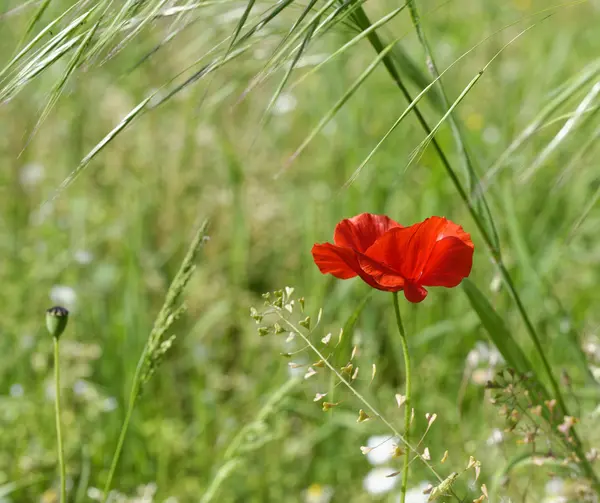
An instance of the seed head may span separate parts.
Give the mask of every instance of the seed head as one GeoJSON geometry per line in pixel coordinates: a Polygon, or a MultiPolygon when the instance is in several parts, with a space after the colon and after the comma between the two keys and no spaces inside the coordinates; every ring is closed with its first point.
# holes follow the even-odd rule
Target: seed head
{"type": "Polygon", "coordinates": [[[67,325],[69,312],[66,308],[59,306],[54,306],[46,311],[46,325],[49,332],[54,338],[58,339],[64,331],[67,325]]]}

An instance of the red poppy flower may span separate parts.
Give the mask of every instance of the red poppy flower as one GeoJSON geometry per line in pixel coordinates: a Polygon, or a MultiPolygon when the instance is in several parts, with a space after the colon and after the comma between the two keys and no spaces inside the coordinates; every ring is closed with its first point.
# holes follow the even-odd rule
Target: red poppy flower
{"type": "Polygon", "coordinates": [[[403,227],[386,216],[364,213],[350,219],[342,220],[335,228],[334,243],[315,244],[312,249],[313,259],[323,274],[330,274],[343,280],[358,276],[371,286],[381,290],[395,292],[403,290],[406,298],[411,302],[420,302],[428,295],[424,287],[433,286],[454,287],[470,274],[474,247],[469,235],[458,225],[442,217],[434,216],[409,227],[403,227]]]}

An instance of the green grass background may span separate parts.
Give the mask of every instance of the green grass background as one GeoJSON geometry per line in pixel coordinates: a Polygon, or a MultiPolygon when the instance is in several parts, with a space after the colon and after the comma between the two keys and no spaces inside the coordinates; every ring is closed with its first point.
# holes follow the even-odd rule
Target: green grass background
{"type": "MultiPolygon", "coordinates": [[[[384,213],[406,225],[436,214],[453,219],[472,233],[476,248],[472,280],[486,293],[516,339],[533,355],[523,324],[505,290],[490,289],[497,273],[474,225],[431,148],[407,168],[408,158],[425,136],[412,115],[399,126],[349,189],[345,182],[407,105],[382,66],[376,70],[328,125],[281,176],[274,177],[304,138],[375,56],[366,40],[338,57],[290,91],[298,104],[290,113],[272,114],[261,128],[257,126],[283,74],[282,70],[238,100],[301,9],[296,5],[281,17],[275,30],[242,57],[140,117],[105,148],[51,206],[42,206],[83,157],[141,100],[234,30],[237,16],[227,21],[221,16],[245,3],[221,2],[175,40],[144,58],[166,35],[169,20],[156,19],[109,61],[86,64],[70,79],[61,99],[27,146],[27,140],[67,60],[56,62],[0,108],[0,488],[11,489],[8,502],[51,501],[57,477],[52,402],[47,396],[52,374],[51,341],[42,323],[53,285],[70,285],[78,296],[63,343],[64,431],[69,472],[76,489],[85,473],[90,487],[102,487],[116,442],[135,366],[169,284],[201,218],[210,217],[210,237],[185,297],[190,311],[175,325],[176,343],[137,406],[114,485],[120,491],[132,495],[139,484],[157,483],[157,500],[198,501],[222,463],[225,449],[240,428],[253,419],[270,395],[289,379],[282,337],[258,338],[248,307],[261,305],[261,293],[288,285],[305,298],[310,313],[325,309],[318,338],[340,329],[369,290],[358,280],[342,282],[320,275],[309,252],[313,243],[330,240],[337,221],[362,212],[384,213]],[[44,178],[28,187],[22,175],[32,162],[43,167],[44,178]],[[89,265],[76,262],[79,249],[94,255],[89,265]],[[116,410],[103,411],[109,397],[116,399],[116,410]],[[22,385],[23,396],[10,395],[14,384],[22,385]]],[[[530,179],[521,179],[593,85],[592,80],[543,121],[546,125],[513,154],[488,190],[507,265],[557,374],[566,368],[574,381],[585,418],[598,402],[595,390],[583,386],[585,376],[568,341],[567,326],[582,341],[598,327],[598,215],[594,197],[599,185],[595,142],[582,152],[599,124],[593,109],[530,179]]],[[[355,423],[359,406],[341,387],[336,393],[344,403],[326,414],[312,398],[330,385],[326,377],[303,381],[266,420],[272,439],[243,456],[244,461],[220,488],[216,502],[302,501],[304,489],[315,483],[334,487],[334,501],[370,502],[361,485],[370,467],[359,449],[370,435],[387,432],[380,422],[355,423]]],[[[509,438],[507,446],[487,447],[490,430],[503,424],[479,385],[462,384],[467,353],[486,335],[462,290],[432,289],[425,303],[401,306],[413,356],[417,431],[424,429],[426,411],[440,416],[424,442],[437,462],[446,449],[451,453],[442,473],[463,469],[470,454],[483,461],[482,481],[489,482],[511,456],[525,450],[509,438]]],[[[484,175],[517,136],[575,75],[598,60],[600,2],[591,1],[560,8],[506,48],[456,110],[480,174],[484,175]]],[[[451,102],[504,44],[541,16],[527,17],[549,6],[542,0],[484,1],[419,2],[424,27],[441,70],[491,33],[521,19],[477,48],[443,77],[451,102]]],[[[383,414],[400,427],[402,420],[393,396],[402,390],[403,374],[390,294],[374,292],[357,322],[354,337],[359,346],[360,388],[377,403],[383,414]],[[372,363],[379,369],[369,386],[372,363]]],[[[5,0],[0,6],[0,59],[4,65],[12,56],[35,9],[9,12],[21,2],[5,0]]],[[[426,76],[425,60],[406,11],[379,31],[389,39],[406,34],[399,44],[426,76]]],[[[309,55],[330,54],[354,35],[350,27],[339,26],[310,46],[309,55]]],[[[515,475],[505,492],[519,502],[529,481],[548,471],[527,469],[515,475]]],[[[454,165],[461,165],[447,124],[437,136],[454,165]]],[[[394,1],[367,1],[367,11],[375,20],[397,6],[394,1]]],[[[57,0],[50,4],[41,22],[61,14],[70,2],[57,0]]],[[[424,467],[413,462],[411,482],[432,479],[424,467]]],[[[423,111],[434,125],[442,114],[426,99],[423,111]]],[[[456,486],[472,500],[480,493],[468,491],[469,473],[456,486]]],[[[528,491],[526,501],[541,501],[540,491],[528,491]]],[[[591,427],[582,433],[592,444],[597,435],[591,427]]]]}

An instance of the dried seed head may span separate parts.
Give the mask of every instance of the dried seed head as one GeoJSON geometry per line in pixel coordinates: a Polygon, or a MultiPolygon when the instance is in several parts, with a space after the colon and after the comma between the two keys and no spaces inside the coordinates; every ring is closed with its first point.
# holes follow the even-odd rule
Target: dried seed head
{"type": "Polygon", "coordinates": [[[426,447],[424,450],[422,457],[424,459],[428,461],[431,460],[431,456],[430,453],[429,448],[426,447]]]}
{"type": "Polygon", "coordinates": [[[263,319],[263,315],[259,313],[258,312],[254,307],[251,307],[250,310],[250,316],[257,322],[255,323],[260,323],[262,320],[263,319]]]}
{"type": "Polygon", "coordinates": [[[395,396],[399,409],[406,401],[406,395],[396,394],[395,396]]]}
{"type": "Polygon", "coordinates": [[[305,375],[304,374],[304,379],[308,379],[309,378],[316,374],[317,374],[316,370],[313,369],[315,368],[309,367],[305,375]]]}
{"type": "Polygon", "coordinates": [[[359,412],[359,416],[357,420],[358,423],[361,423],[369,420],[370,419],[371,419],[369,415],[365,413],[363,409],[360,409],[359,412]]]}
{"type": "Polygon", "coordinates": [[[46,311],[46,324],[48,331],[53,338],[58,339],[64,331],[67,325],[69,312],[64,307],[58,306],[54,306],[46,311]]]}
{"type": "Polygon", "coordinates": [[[443,463],[447,460],[449,453],[447,449],[444,453],[444,454],[441,460],[441,463],[443,463]]]}
{"type": "Polygon", "coordinates": [[[353,371],[353,365],[350,361],[348,364],[340,369],[343,375],[344,374],[351,375],[353,371]]]}
{"type": "Polygon", "coordinates": [[[426,419],[428,420],[428,428],[430,427],[437,418],[437,414],[431,414],[431,416],[428,412],[426,415],[426,419]]]}
{"type": "Polygon", "coordinates": [[[299,324],[303,327],[308,330],[310,330],[311,321],[310,316],[307,316],[305,319],[300,321],[299,324]]]}
{"type": "Polygon", "coordinates": [[[399,457],[405,454],[405,451],[398,445],[394,445],[392,453],[392,457],[395,458],[399,457]]]}
{"type": "Polygon", "coordinates": [[[313,401],[315,402],[319,401],[327,395],[327,393],[316,393],[315,397],[313,401]]]}

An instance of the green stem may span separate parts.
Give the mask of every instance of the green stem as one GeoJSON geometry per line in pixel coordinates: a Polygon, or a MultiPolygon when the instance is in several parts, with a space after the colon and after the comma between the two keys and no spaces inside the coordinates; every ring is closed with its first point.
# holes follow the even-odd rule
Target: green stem
{"type": "Polygon", "coordinates": [[[60,503],[66,503],[66,470],[64,456],[64,451],[61,425],[60,398],[60,376],[59,353],[59,337],[53,337],[54,345],[54,369],[55,391],[55,415],[57,439],[58,456],[60,472],[60,503]]]}
{"type": "Polygon", "coordinates": [[[130,422],[135,404],[139,394],[141,382],[141,373],[146,355],[146,350],[144,350],[138,362],[131,389],[125,419],[122,425],[117,445],[113,457],[106,482],[104,487],[102,503],[106,503],[108,498],[112,482],[118,464],[130,422]]]}
{"type": "MultiPolygon", "coordinates": [[[[401,318],[398,300],[398,293],[393,291],[393,301],[397,325],[400,335],[404,357],[406,377],[405,384],[405,401],[404,406],[405,410],[404,423],[404,440],[409,443],[409,435],[412,405],[411,398],[411,373],[410,360],[407,340],[401,318]]],[[[405,503],[405,499],[406,495],[408,478],[409,462],[408,450],[404,457],[403,475],[401,489],[401,503],[405,503]]]]}

